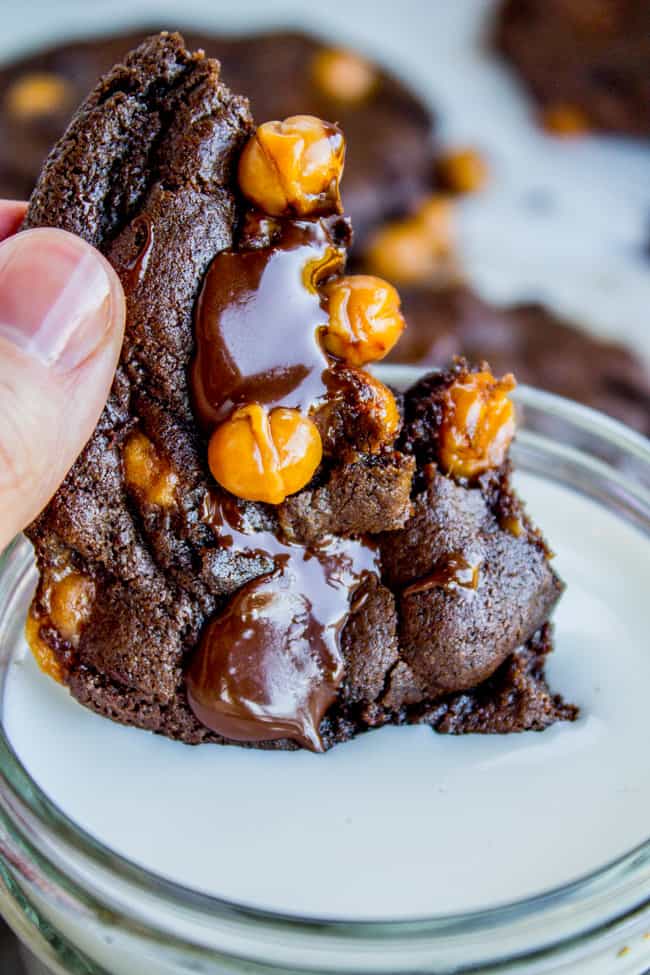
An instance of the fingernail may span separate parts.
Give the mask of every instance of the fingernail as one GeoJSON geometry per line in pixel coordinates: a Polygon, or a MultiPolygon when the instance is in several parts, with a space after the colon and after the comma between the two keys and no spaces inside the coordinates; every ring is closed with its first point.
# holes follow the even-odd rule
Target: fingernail
{"type": "Polygon", "coordinates": [[[8,239],[0,245],[0,335],[46,366],[64,372],[73,370],[92,354],[103,341],[110,326],[112,288],[108,271],[99,255],[83,241],[62,231],[44,229],[24,232],[8,239]]]}

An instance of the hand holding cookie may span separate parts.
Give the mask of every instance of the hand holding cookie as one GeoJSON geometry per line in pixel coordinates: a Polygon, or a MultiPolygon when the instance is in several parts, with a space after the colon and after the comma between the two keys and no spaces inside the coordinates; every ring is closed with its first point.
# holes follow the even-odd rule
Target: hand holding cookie
{"type": "Polygon", "coordinates": [[[41,510],[53,494],[93,430],[104,405],[115,370],[124,328],[124,300],[121,285],[109,262],[82,240],[57,229],[47,228],[18,233],[27,207],[22,203],[0,202],[0,413],[0,550],[41,510]]]}

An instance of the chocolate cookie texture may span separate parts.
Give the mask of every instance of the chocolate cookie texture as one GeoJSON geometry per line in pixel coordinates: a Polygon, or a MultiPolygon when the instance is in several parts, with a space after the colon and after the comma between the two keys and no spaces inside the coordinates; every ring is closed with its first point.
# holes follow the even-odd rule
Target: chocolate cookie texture
{"type": "Polygon", "coordinates": [[[496,44],[518,71],[540,107],[541,121],[549,131],[559,135],[574,135],[597,129],[637,136],[647,136],[650,132],[650,8],[646,0],[506,0],[501,4],[495,36],[496,44]]]}
{"type": "Polygon", "coordinates": [[[549,648],[547,619],[562,588],[510,485],[507,452],[513,430],[508,377],[500,381],[463,363],[407,392],[402,404],[361,365],[387,353],[403,327],[398,299],[384,282],[343,274],[350,229],[338,210],[338,141],[318,118],[288,118],[261,141],[245,102],[223,86],[217,62],[187,52],[179,35],[162,34],[146,41],[100,82],[48,159],[30,204],[25,226],[59,225],[94,242],[117,268],[127,295],[127,331],[112,393],[94,435],[52,502],[30,529],[41,577],[28,620],[28,638],[43,668],[67,685],[78,701],[115,720],[195,743],[204,741],[321,750],[378,724],[420,720],[450,732],[536,729],[575,713],[549,694],[543,679],[543,659],[549,648]],[[265,144],[263,159],[244,150],[253,144],[265,144]],[[251,190],[245,166],[262,175],[251,190]],[[291,335],[282,335],[291,308],[291,335]]]}
{"type": "Polygon", "coordinates": [[[390,354],[391,361],[443,368],[458,354],[472,361],[488,360],[497,374],[511,369],[520,381],[578,401],[609,414],[650,437],[650,373],[646,365],[623,345],[598,339],[539,304],[531,303],[502,307],[489,304],[464,284],[441,289],[423,285],[401,288],[403,311],[409,326],[400,342],[390,354]]]}
{"type": "MultiPolygon", "coordinates": [[[[431,182],[432,136],[433,123],[430,113],[417,96],[386,71],[355,53],[329,46],[326,42],[298,33],[278,32],[235,37],[188,31],[184,34],[189,48],[201,48],[221,61],[223,77],[232,90],[246,92],[258,120],[281,119],[301,112],[340,122],[349,146],[344,204],[355,225],[356,244],[360,246],[371,229],[392,215],[403,212],[426,192],[431,182]]],[[[0,196],[23,199],[29,196],[50,147],[60,138],[76,105],[106,72],[135,46],[148,30],[58,45],[18,60],[0,69],[0,196]]]]}

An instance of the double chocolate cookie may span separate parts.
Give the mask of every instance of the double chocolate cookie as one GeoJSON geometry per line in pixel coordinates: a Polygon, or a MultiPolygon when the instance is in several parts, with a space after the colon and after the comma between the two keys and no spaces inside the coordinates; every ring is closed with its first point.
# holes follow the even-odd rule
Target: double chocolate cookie
{"type": "MultiPolygon", "coordinates": [[[[431,184],[433,118],[423,102],[391,74],[358,54],[333,47],[322,41],[304,34],[279,32],[233,37],[187,31],[187,44],[219,58],[224,80],[234,91],[246,91],[257,119],[280,119],[303,112],[340,122],[349,146],[345,191],[346,210],[353,220],[358,247],[374,226],[411,205],[431,184]]],[[[0,72],[0,197],[28,198],[49,149],[62,134],[76,105],[105,73],[136,45],[145,31],[61,44],[7,64],[0,72]]]]}
{"type": "Polygon", "coordinates": [[[461,361],[398,398],[364,368],[389,353],[404,327],[399,296],[377,276],[344,274],[350,231],[338,193],[346,145],[339,127],[304,114],[254,127],[247,102],[222,83],[218,63],[187,51],[179,35],[162,34],[146,41],[98,84],[50,155],[31,200],[25,227],[57,226],[80,235],[104,252],[121,277],[127,300],[127,330],[113,389],[95,433],[51,503],[29,529],[41,576],[27,622],[28,639],[42,667],[67,686],[78,701],[115,720],[195,743],[204,741],[321,750],[379,724],[421,721],[448,732],[541,729],[576,712],[549,693],[542,672],[550,648],[549,616],[562,590],[544,543],[512,491],[507,453],[514,431],[511,375],[496,381],[485,365],[475,370],[461,361]]]}
{"type": "Polygon", "coordinates": [[[501,5],[496,33],[496,44],[518,71],[540,107],[542,123],[551,131],[560,135],[573,135],[596,129],[643,137],[650,134],[650,7],[646,0],[506,0],[501,5]]]}

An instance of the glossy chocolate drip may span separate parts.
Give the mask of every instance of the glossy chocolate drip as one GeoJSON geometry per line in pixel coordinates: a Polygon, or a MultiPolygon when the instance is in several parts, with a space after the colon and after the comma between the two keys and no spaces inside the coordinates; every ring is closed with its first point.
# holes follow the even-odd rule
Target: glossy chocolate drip
{"type": "Polygon", "coordinates": [[[242,741],[259,741],[289,738],[314,751],[323,750],[318,727],[334,699],[345,672],[339,642],[355,590],[368,573],[378,573],[379,559],[377,550],[367,541],[329,537],[316,549],[285,543],[272,532],[245,533],[236,502],[216,495],[207,500],[204,515],[217,534],[220,543],[251,557],[262,553],[274,560],[275,571],[245,585],[232,599],[225,610],[208,624],[187,675],[188,698],[195,714],[203,724],[227,738],[242,741]]]}
{"type": "Polygon", "coordinates": [[[271,221],[260,217],[256,226],[247,227],[248,238],[242,242],[243,249],[220,253],[209,267],[198,302],[195,320],[196,353],[191,378],[195,410],[201,423],[209,430],[229,416],[235,406],[255,402],[273,407],[282,405],[306,412],[328,392],[324,379],[329,363],[317,335],[327,319],[316,287],[344,266],[345,254],[338,225],[348,228],[342,220],[335,224],[331,220],[271,221]],[[264,236],[272,237],[264,247],[264,236]]]}
{"type": "Polygon", "coordinates": [[[154,229],[149,219],[145,217],[137,217],[133,224],[136,240],[140,237],[143,241],[135,257],[126,267],[122,275],[124,287],[130,291],[134,290],[140,283],[146,271],[154,243],[154,229]]]}
{"type": "Polygon", "coordinates": [[[403,591],[403,596],[409,596],[429,591],[435,588],[442,588],[448,591],[459,587],[468,590],[477,590],[479,582],[480,563],[471,564],[459,551],[449,555],[437,564],[432,572],[410,584],[403,591]]]}

